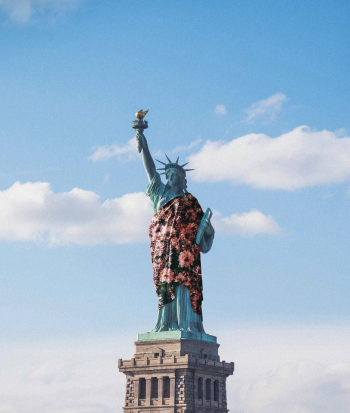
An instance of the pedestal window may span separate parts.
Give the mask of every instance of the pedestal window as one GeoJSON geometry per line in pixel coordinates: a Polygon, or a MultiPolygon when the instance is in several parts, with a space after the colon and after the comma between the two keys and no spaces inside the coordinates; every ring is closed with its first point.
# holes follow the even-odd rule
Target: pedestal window
{"type": "Polygon", "coordinates": [[[201,377],[199,378],[198,379],[198,399],[201,400],[203,399],[203,378],[201,377]]]}
{"type": "Polygon", "coordinates": [[[206,379],[206,400],[209,401],[211,400],[211,381],[210,379],[206,379]]]}
{"type": "Polygon", "coordinates": [[[154,377],[152,378],[151,379],[151,398],[154,399],[158,399],[158,379],[154,377]]]}
{"type": "Polygon", "coordinates": [[[163,380],[163,398],[170,398],[170,378],[168,377],[164,377],[163,380]]]}
{"type": "Polygon", "coordinates": [[[146,399],[146,379],[144,378],[140,378],[139,381],[139,399],[146,399]]]}
{"type": "Polygon", "coordinates": [[[215,380],[214,383],[214,401],[217,402],[219,401],[219,380],[215,380]]]}

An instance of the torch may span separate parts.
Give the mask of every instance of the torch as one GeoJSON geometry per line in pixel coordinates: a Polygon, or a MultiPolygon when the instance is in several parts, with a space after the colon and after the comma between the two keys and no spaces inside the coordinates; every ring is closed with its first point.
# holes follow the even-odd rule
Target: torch
{"type": "Polygon", "coordinates": [[[135,115],[137,119],[133,121],[132,126],[136,131],[136,138],[138,142],[138,152],[140,153],[142,149],[142,145],[140,141],[141,138],[141,140],[145,139],[144,134],[143,136],[143,131],[148,128],[148,122],[143,120],[145,119],[144,118],[148,112],[148,110],[144,111],[142,109],[135,113],[135,115]]]}

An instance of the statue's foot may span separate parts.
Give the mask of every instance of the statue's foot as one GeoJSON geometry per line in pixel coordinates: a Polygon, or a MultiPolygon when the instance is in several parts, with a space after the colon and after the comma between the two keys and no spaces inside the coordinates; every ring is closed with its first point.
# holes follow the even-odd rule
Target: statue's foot
{"type": "Polygon", "coordinates": [[[155,333],[159,332],[166,331],[164,327],[155,327],[155,328],[148,332],[149,333],[155,333]]]}
{"type": "Polygon", "coordinates": [[[175,331],[179,330],[178,325],[174,322],[172,323],[171,324],[169,330],[171,331],[175,331]]]}

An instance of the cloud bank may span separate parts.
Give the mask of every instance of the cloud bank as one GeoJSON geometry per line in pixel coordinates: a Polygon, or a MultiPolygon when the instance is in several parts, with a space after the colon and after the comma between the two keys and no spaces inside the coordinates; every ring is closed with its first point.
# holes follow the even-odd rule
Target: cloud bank
{"type": "MultiPolygon", "coordinates": [[[[111,145],[100,146],[95,149],[93,154],[87,158],[95,162],[103,161],[113,157],[126,161],[130,161],[135,160],[140,158],[137,147],[137,142],[135,136],[124,145],[120,146],[115,144],[111,145]]],[[[202,141],[202,139],[198,139],[187,145],[181,145],[176,147],[172,150],[167,152],[168,155],[173,154],[178,155],[179,152],[189,151],[199,145],[202,141]]],[[[160,151],[157,151],[151,155],[155,157],[164,157],[164,153],[160,151]]]]}
{"type": "Polygon", "coordinates": [[[224,331],[218,335],[222,342],[221,350],[226,360],[232,359],[231,350],[224,350],[224,346],[235,343],[235,350],[233,359],[236,363],[235,375],[228,381],[229,407],[232,413],[320,413],[347,412],[350,401],[350,355],[347,349],[350,338],[349,326],[345,325],[309,325],[252,326],[234,329],[234,333],[224,331]]]}
{"type": "Polygon", "coordinates": [[[227,111],[225,105],[221,104],[217,105],[214,111],[215,114],[220,115],[226,115],[227,113],[227,111]]]}
{"type": "Polygon", "coordinates": [[[148,225],[153,214],[152,207],[144,192],[127,194],[119,198],[111,199],[101,203],[98,195],[93,192],[75,188],[68,192],[54,194],[49,184],[44,182],[28,183],[23,184],[17,182],[7,190],[0,192],[0,239],[12,241],[26,241],[43,242],[55,245],[67,245],[71,244],[84,245],[93,245],[104,243],[124,244],[142,241],[146,241],[148,236],[148,225]]]}
{"type": "Polygon", "coordinates": [[[200,151],[189,157],[191,167],[195,169],[190,176],[196,180],[213,182],[228,181],[235,184],[246,184],[255,188],[268,189],[294,190],[311,186],[341,183],[350,179],[350,137],[339,138],[335,133],[327,130],[319,131],[313,131],[306,126],[300,126],[289,132],[275,138],[262,134],[250,134],[234,139],[230,142],[212,141],[207,141],[200,151]]]}
{"type": "Polygon", "coordinates": [[[241,411],[249,413],[276,413],[280,412],[287,413],[317,413],[321,411],[327,413],[339,412],[346,413],[350,402],[350,363],[345,363],[341,362],[333,364],[327,364],[320,362],[312,362],[308,360],[300,360],[296,362],[291,361],[283,365],[271,374],[254,382],[243,384],[240,389],[241,395],[241,404],[244,409],[232,411],[241,411]]]}
{"type": "Polygon", "coordinates": [[[277,114],[281,111],[283,103],[287,101],[287,97],[282,93],[276,93],[276,94],[264,100],[261,100],[252,104],[249,108],[245,110],[246,115],[245,122],[252,122],[258,119],[267,121],[265,120],[273,121],[276,117],[277,114]]]}
{"type": "Polygon", "coordinates": [[[9,18],[13,21],[19,23],[26,23],[35,17],[42,14],[46,12],[50,12],[56,14],[58,14],[74,9],[81,0],[0,0],[0,7],[4,12],[8,14],[9,18]]]}
{"type": "Polygon", "coordinates": [[[227,217],[222,217],[220,213],[213,214],[213,224],[216,231],[223,234],[236,234],[244,236],[253,236],[261,234],[267,234],[272,235],[282,233],[281,229],[278,224],[271,215],[266,215],[256,209],[254,209],[249,212],[240,214],[233,214],[227,217]]]}
{"type": "MultiPolygon", "coordinates": [[[[103,243],[128,244],[128,243],[148,241],[148,226],[153,214],[152,204],[143,192],[127,194],[119,198],[109,199],[101,203],[99,194],[74,187],[71,191],[54,194],[48,182],[23,183],[17,182],[8,189],[0,192],[0,240],[45,243],[51,245],[95,245],[103,243]]],[[[218,214],[216,222],[218,232],[233,233],[244,235],[270,234],[277,233],[279,229],[278,225],[270,216],[266,216],[256,209],[248,213],[225,218],[218,214]]]]}
{"type": "Polygon", "coordinates": [[[131,160],[136,159],[137,155],[138,155],[137,142],[135,137],[134,137],[128,141],[126,145],[122,146],[114,145],[99,146],[94,152],[91,156],[87,157],[94,162],[100,161],[108,159],[112,157],[116,157],[120,159],[122,158],[125,160],[131,160]]]}
{"type": "MultiPolygon", "coordinates": [[[[188,144],[190,145],[181,145],[176,147],[168,153],[171,154],[178,154],[178,152],[188,151],[194,148],[199,145],[202,141],[202,139],[198,139],[188,144]]],[[[158,153],[162,155],[160,156],[164,156],[163,153],[158,153]]]]}

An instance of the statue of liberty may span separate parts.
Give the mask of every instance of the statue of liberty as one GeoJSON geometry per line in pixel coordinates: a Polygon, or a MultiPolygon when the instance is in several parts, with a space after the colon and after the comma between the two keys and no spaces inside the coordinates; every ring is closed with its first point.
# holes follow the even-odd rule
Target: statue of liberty
{"type": "Polygon", "coordinates": [[[183,169],[187,164],[179,165],[179,157],[174,163],[167,157],[167,163],[158,161],[163,165],[162,169],[167,181],[166,185],[162,181],[148,147],[143,131],[149,126],[143,119],[146,113],[141,110],[136,113],[137,121],[133,121],[133,127],[136,131],[138,146],[148,178],[148,183],[146,193],[150,198],[153,204],[155,214],[148,229],[151,242],[151,256],[153,267],[153,278],[159,304],[159,310],[156,324],[152,332],[171,331],[180,330],[197,333],[204,333],[202,321],[202,307],[203,295],[200,252],[207,253],[211,248],[214,237],[214,229],[210,221],[211,215],[210,208],[205,214],[196,198],[187,191],[186,173],[192,169],[183,169]]]}

